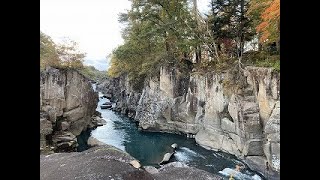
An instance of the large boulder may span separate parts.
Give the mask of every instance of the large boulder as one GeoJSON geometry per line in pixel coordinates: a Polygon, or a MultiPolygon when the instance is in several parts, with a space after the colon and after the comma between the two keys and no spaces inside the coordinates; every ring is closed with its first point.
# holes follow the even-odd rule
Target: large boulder
{"type": "Polygon", "coordinates": [[[131,162],[130,160],[130,164],[134,167],[137,168],[141,168],[141,165],[139,161],[137,160],[132,160],[131,162]]]}
{"type": "Polygon", "coordinates": [[[93,128],[97,126],[102,126],[106,124],[107,123],[105,119],[98,116],[93,116],[90,125],[89,123],[89,128],[93,128]]]}
{"type": "Polygon", "coordinates": [[[178,144],[176,143],[174,143],[170,146],[174,149],[177,149],[178,148],[178,144]]]}
{"type": "Polygon", "coordinates": [[[102,142],[91,136],[90,136],[87,141],[87,144],[92,147],[97,146],[101,146],[106,144],[102,142]]]}
{"type": "Polygon", "coordinates": [[[86,179],[104,180],[108,179],[121,180],[166,180],[170,179],[175,180],[192,180],[196,179],[211,180],[222,180],[222,176],[215,175],[208,172],[191,167],[179,162],[175,162],[165,165],[159,169],[152,167],[144,167],[149,170],[144,170],[144,168],[135,168],[140,167],[135,159],[128,154],[112,146],[106,145],[94,147],[82,152],[62,153],[56,153],[49,155],[40,155],[40,179],[44,180],[71,179],[88,180],[86,179]]]}
{"type": "Polygon", "coordinates": [[[60,152],[69,151],[76,151],[77,146],[78,146],[77,142],[77,138],[72,133],[68,132],[60,132],[60,133],[53,135],[52,139],[53,143],[56,148],[56,151],[60,152]]]}
{"type": "Polygon", "coordinates": [[[163,164],[168,162],[171,158],[174,153],[165,153],[162,160],[159,164],[163,164]]]}
{"type": "Polygon", "coordinates": [[[154,178],[148,173],[142,169],[138,169],[130,165],[130,161],[134,160],[134,158],[120,150],[115,148],[111,146],[106,145],[104,146],[98,146],[82,152],[62,153],[57,153],[50,155],[40,155],[40,179],[43,180],[71,179],[77,179],[81,180],[94,179],[98,180],[113,179],[118,180],[123,179],[130,180],[134,180],[138,179],[143,180],[153,180],[154,178]]]}

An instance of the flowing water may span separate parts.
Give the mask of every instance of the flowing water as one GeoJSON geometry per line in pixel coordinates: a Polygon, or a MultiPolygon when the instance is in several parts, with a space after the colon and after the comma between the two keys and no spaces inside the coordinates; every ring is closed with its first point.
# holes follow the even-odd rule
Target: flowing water
{"type": "Polygon", "coordinates": [[[208,150],[196,144],[195,140],[180,135],[156,132],[149,132],[139,131],[135,123],[127,117],[116,112],[106,109],[100,109],[100,105],[109,100],[105,98],[101,99],[102,94],[99,91],[99,99],[97,111],[101,112],[102,117],[106,120],[107,124],[99,127],[91,131],[91,136],[92,136],[105,143],[116,147],[125,151],[140,161],[143,166],[149,165],[159,167],[158,163],[162,160],[164,154],[169,151],[171,144],[177,143],[178,147],[172,161],[177,161],[182,162],[192,167],[195,167],[221,176],[225,176],[225,179],[228,179],[229,175],[238,163],[245,166],[241,173],[237,173],[236,179],[265,179],[259,174],[251,170],[242,162],[234,156],[230,154],[208,150]]]}

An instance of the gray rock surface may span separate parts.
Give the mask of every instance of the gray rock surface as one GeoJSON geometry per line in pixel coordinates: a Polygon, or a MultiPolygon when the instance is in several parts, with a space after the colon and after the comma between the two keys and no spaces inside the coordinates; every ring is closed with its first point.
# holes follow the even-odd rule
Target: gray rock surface
{"type": "Polygon", "coordinates": [[[70,126],[70,124],[68,122],[64,121],[65,122],[61,122],[61,127],[60,127],[62,131],[68,130],[70,126]]]}
{"type": "Polygon", "coordinates": [[[40,155],[40,180],[47,180],[76,179],[85,180],[91,179],[100,180],[112,180],[110,179],[119,180],[134,180],[138,179],[145,180],[150,180],[154,179],[150,174],[143,170],[134,168],[130,163],[130,161],[135,160],[131,156],[114,147],[105,145],[106,146],[98,146],[82,152],[62,153],[57,153],[49,155],[40,155]]]}
{"type": "Polygon", "coordinates": [[[48,180],[75,179],[86,180],[90,179],[99,180],[152,180],[193,180],[197,179],[210,180],[220,180],[222,177],[195,168],[189,167],[184,164],[175,162],[163,166],[159,170],[153,167],[149,167],[135,168],[129,163],[136,160],[128,154],[112,146],[106,145],[94,147],[82,152],[60,153],[56,153],[49,155],[40,155],[40,180],[48,180]]]}
{"type": "Polygon", "coordinates": [[[56,148],[63,152],[66,151],[76,151],[77,146],[78,146],[77,142],[77,138],[70,132],[58,132],[53,135],[52,140],[56,148]]]}
{"type": "Polygon", "coordinates": [[[177,149],[178,148],[178,144],[174,143],[170,146],[174,149],[177,149]]]}
{"type": "Polygon", "coordinates": [[[97,85],[97,91],[99,91],[103,92],[110,101],[115,103],[113,110],[120,112],[132,118],[135,116],[136,112],[136,108],[140,98],[141,92],[137,92],[133,91],[133,89],[130,85],[126,74],[117,78],[111,79],[107,79],[101,83],[97,85]]]}
{"type": "Polygon", "coordinates": [[[139,161],[137,160],[132,160],[131,162],[130,160],[130,164],[134,167],[137,168],[141,168],[141,165],[139,161]]]}
{"type": "Polygon", "coordinates": [[[101,126],[106,124],[106,120],[98,116],[93,116],[90,124],[89,125],[90,128],[95,128],[93,127],[101,126]]]}
{"type": "Polygon", "coordinates": [[[158,170],[158,169],[152,166],[144,166],[144,168],[148,173],[153,174],[160,172],[158,170]]]}
{"type": "Polygon", "coordinates": [[[152,175],[158,180],[166,180],[170,179],[175,180],[220,180],[224,179],[220,176],[213,174],[207,172],[202,170],[191,167],[179,162],[174,162],[167,164],[162,167],[158,170],[160,172],[152,175]]]}
{"type": "Polygon", "coordinates": [[[159,164],[163,164],[168,162],[174,153],[165,153],[163,157],[163,158],[159,164]]]}
{"type": "Polygon", "coordinates": [[[40,134],[46,135],[51,134],[53,130],[52,127],[52,123],[46,119],[44,118],[40,118],[40,134]]]}
{"type": "Polygon", "coordinates": [[[67,143],[66,139],[62,144],[59,139],[53,139],[59,137],[64,136],[62,132],[71,133],[75,136],[77,136],[89,127],[92,120],[91,117],[95,114],[98,100],[98,94],[93,89],[90,81],[77,71],[75,70],[49,68],[48,68],[40,73],[40,136],[42,136],[41,143],[42,148],[48,145],[51,141],[55,144],[52,144],[58,152],[60,150],[64,151],[63,147],[67,147],[67,149],[73,148],[77,146],[77,141],[72,138],[67,143]],[[56,127],[58,128],[51,128],[56,127]]]}
{"type": "Polygon", "coordinates": [[[249,167],[254,170],[263,174],[269,180],[279,180],[280,178],[280,173],[271,169],[270,166],[267,170],[266,165],[267,159],[261,156],[247,156],[244,161],[248,164],[249,167]]]}
{"type": "Polygon", "coordinates": [[[118,105],[118,110],[124,111],[134,111],[134,120],[139,122],[139,126],[142,130],[181,133],[194,136],[198,144],[209,149],[219,150],[233,154],[241,158],[248,156],[257,156],[266,157],[272,169],[280,172],[280,73],[271,68],[253,67],[248,65],[240,75],[230,70],[218,73],[216,72],[185,72],[177,68],[167,67],[161,67],[159,76],[147,79],[141,92],[135,92],[130,88],[130,84],[125,75],[117,79],[109,79],[112,85],[104,86],[104,92],[112,94],[112,97],[118,105]],[[140,98],[132,103],[133,95],[138,93],[140,98]],[[119,94],[119,89],[121,89],[122,94],[119,94]]]}
{"type": "Polygon", "coordinates": [[[91,136],[90,136],[87,141],[87,144],[92,147],[97,146],[106,145],[106,144],[102,142],[91,136]]]}
{"type": "Polygon", "coordinates": [[[265,132],[266,138],[266,142],[264,145],[264,152],[267,157],[268,161],[271,165],[271,168],[276,171],[280,172],[280,101],[277,101],[268,121],[267,122],[264,130],[265,132]]]}

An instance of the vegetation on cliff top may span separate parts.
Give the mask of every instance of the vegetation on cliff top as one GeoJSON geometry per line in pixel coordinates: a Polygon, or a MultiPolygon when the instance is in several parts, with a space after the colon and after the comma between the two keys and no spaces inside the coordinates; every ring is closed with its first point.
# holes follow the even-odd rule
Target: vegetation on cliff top
{"type": "Polygon", "coordinates": [[[90,79],[94,81],[101,81],[105,78],[107,77],[107,72],[105,71],[101,71],[97,70],[94,66],[86,66],[84,65],[79,71],[85,76],[90,79]]]}
{"type": "Polygon", "coordinates": [[[54,43],[50,36],[47,35],[40,31],[40,69],[42,70],[49,66],[57,68],[69,69],[73,69],[77,70],[85,76],[90,79],[96,81],[100,80],[106,77],[107,73],[104,71],[100,71],[96,69],[92,66],[86,66],[83,64],[85,53],[80,52],[78,49],[78,44],[74,41],[69,39],[65,39],[63,43],[59,44],[54,43]]]}
{"type": "Polygon", "coordinates": [[[85,53],[80,52],[78,48],[78,44],[74,41],[70,39],[65,38],[62,43],[58,44],[54,43],[50,36],[47,35],[42,32],[40,32],[40,69],[44,69],[49,66],[53,67],[62,68],[66,68],[79,69],[83,68],[83,63],[85,55],[85,53]]]}
{"type": "Polygon", "coordinates": [[[131,9],[119,16],[119,21],[125,25],[122,34],[125,41],[124,44],[115,49],[111,55],[111,66],[107,73],[114,78],[123,74],[128,74],[130,81],[134,84],[141,84],[146,77],[157,75],[160,65],[165,65],[174,66],[185,63],[187,61],[192,63],[194,68],[199,69],[214,70],[238,66],[240,69],[247,65],[274,67],[279,71],[280,65],[279,51],[280,49],[280,5],[279,0],[211,0],[209,6],[211,10],[208,14],[202,15],[198,12],[197,1],[177,0],[131,0],[132,4],[131,9]]]}

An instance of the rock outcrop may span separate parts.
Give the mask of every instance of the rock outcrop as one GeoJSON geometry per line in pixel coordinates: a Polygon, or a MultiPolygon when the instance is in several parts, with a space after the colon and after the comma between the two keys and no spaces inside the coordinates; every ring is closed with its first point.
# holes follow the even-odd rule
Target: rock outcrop
{"type": "Polygon", "coordinates": [[[128,154],[112,146],[106,145],[102,145],[94,147],[82,152],[60,153],[56,153],[49,155],[40,155],[40,179],[43,180],[70,179],[74,179],[85,180],[89,179],[102,180],[156,180],[179,179],[184,179],[189,180],[198,179],[211,180],[222,179],[222,177],[195,168],[189,167],[180,163],[170,163],[166,165],[158,170],[154,168],[152,170],[153,174],[149,173],[151,168],[145,168],[149,171],[144,170],[144,168],[137,164],[136,160],[128,154]]]}
{"type": "Polygon", "coordinates": [[[96,110],[98,99],[98,94],[93,89],[91,84],[88,79],[78,72],[74,70],[48,68],[40,73],[40,79],[40,147],[44,149],[49,146],[53,147],[55,151],[74,151],[77,146],[77,136],[88,127],[93,127],[93,123],[98,121],[92,121],[92,116],[96,114],[96,110]]]}
{"type": "Polygon", "coordinates": [[[107,79],[100,84],[97,85],[97,91],[103,92],[104,96],[104,97],[108,98],[112,102],[116,102],[115,107],[113,107],[113,110],[120,112],[127,115],[128,117],[133,118],[135,117],[136,109],[139,100],[141,95],[141,93],[133,91],[133,89],[130,85],[129,81],[126,75],[117,78],[109,79],[107,79]]]}
{"type": "MultiPolygon", "coordinates": [[[[265,162],[264,165],[260,165],[256,170],[265,173],[265,164],[268,162],[271,172],[280,173],[280,74],[271,68],[253,67],[246,67],[244,71],[240,73],[228,71],[218,73],[214,72],[201,73],[195,72],[182,73],[179,69],[162,67],[159,76],[151,78],[146,82],[142,92],[133,92],[125,76],[115,79],[108,80],[109,84],[101,84],[101,90],[105,93],[111,94],[118,107],[125,110],[124,114],[135,114],[134,120],[138,122],[141,129],[151,131],[163,131],[167,132],[187,134],[188,137],[195,137],[196,142],[207,149],[219,150],[233,154],[244,159],[252,157],[259,157],[260,159],[256,164],[261,164],[261,159],[265,162]]],[[[255,158],[250,158],[253,162],[255,158]]]]}
{"type": "Polygon", "coordinates": [[[179,180],[193,180],[197,179],[206,180],[223,180],[223,177],[218,175],[213,174],[196,168],[187,166],[187,165],[180,162],[173,162],[165,165],[152,174],[157,180],[166,180],[170,179],[179,180]]]}

